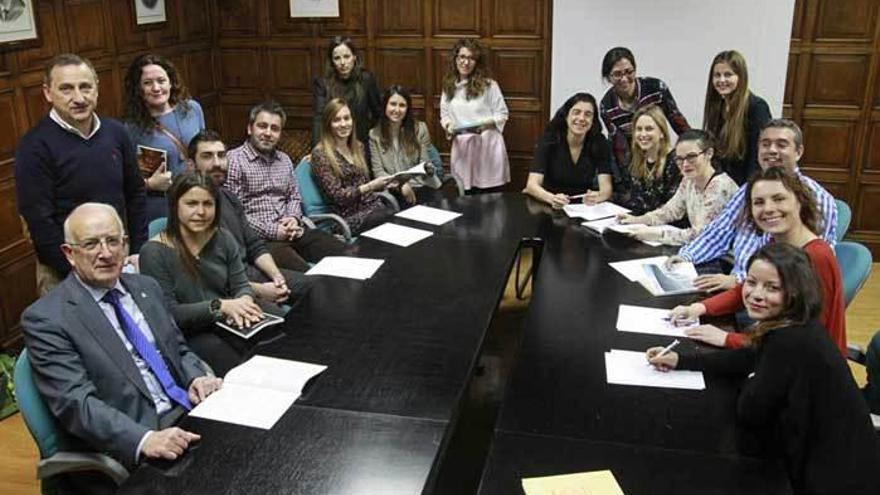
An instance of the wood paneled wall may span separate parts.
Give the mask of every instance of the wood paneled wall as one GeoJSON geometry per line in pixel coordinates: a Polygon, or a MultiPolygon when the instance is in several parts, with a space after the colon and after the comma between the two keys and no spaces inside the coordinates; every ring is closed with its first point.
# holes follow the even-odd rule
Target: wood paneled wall
{"type": "Polygon", "coordinates": [[[802,160],[803,168],[808,175],[820,181],[835,197],[845,200],[853,210],[852,223],[847,237],[864,243],[872,249],[876,260],[880,255],[880,170],[880,21],[880,3],[875,0],[797,0],[795,10],[784,103],[784,113],[799,123],[804,131],[805,155],[802,160]]]}
{"type": "Polygon", "coordinates": [[[213,41],[215,36],[213,0],[166,0],[167,22],[143,26],[136,26],[133,1],[121,0],[35,0],[40,44],[32,48],[7,50],[0,53],[0,281],[0,349],[20,344],[18,324],[22,310],[35,299],[35,257],[17,214],[17,202],[27,198],[16,198],[14,179],[14,154],[17,141],[49,110],[42,94],[42,73],[45,63],[58,53],[73,52],[89,58],[95,66],[100,79],[98,113],[103,116],[119,116],[122,109],[123,76],[133,57],[145,52],[160,53],[170,58],[181,71],[192,92],[204,106],[208,123],[214,123],[220,97],[214,75],[213,41]]]}
{"type": "Polygon", "coordinates": [[[479,38],[487,49],[487,61],[506,98],[511,114],[504,134],[511,160],[513,181],[511,190],[523,188],[534,144],[549,114],[551,0],[340,0],[340,19],[326,20],[290,19],[287,0],[218,0],[219,29],[218,40],[222,92],[221,117],[226,138],[234,142],[245,137],[248,108],[263,98],[272,97],[282,103],[290,115],[287,126],[290,131],[304,133],[310,129],[312,113],[312,79],[323,73],[328,39],[340,33],[352,37],[360,52],[366,68],[376,74],[381,88],[400,83],[412,90],[416,115],[428,123],[434,143],[445,153],[449,147],[439,124],[439,106],[442,77],[451,58],[451,47],[461,37],[479,38]]]}

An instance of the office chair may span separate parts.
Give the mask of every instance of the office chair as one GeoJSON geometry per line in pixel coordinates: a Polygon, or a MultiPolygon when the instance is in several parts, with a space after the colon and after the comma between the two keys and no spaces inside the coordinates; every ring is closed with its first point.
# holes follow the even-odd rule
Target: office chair
{"type": "Polygon", "coordinates": [[[82,471],[98,471],[110,477],[117,485],[121,485],[129,476],[128,471],[117,461],[103,453],[70,450],[68,436],[58,425],[40,395],[33,380],[32,372],[26,348],[20,355],[15,365],[15,375],[16,395],[23,418],[40,451],[40,460],[37,466],[37,478],[43,480],[62,473],[82,471]]]}
{"type": "Polygon", "coordinates": [[[837,206],[837,225],[836,238],[837,242],[841,242],[848,230],[851,222],[852,213],[850,208],[847,203],[839,199],[834,199],[837,206]]]}
{"type": "Polygon", "coordinates": [[[845,303],[848,306],[865,283],[871,271],[872,265],[872,256],[870,251],[863,245],[855,242],[846,241],[842,241],[837,243],[834,249],[843,280],[845,303]]]}
{"type": "Polygon", "coordinates": [[[442,185],[448,182],[454,182],[457,192],[460,197],[465,195],[465,191],[463,185],[457,177],[453,174],[446,176],[444,173],[442,157],[436,147],[432,143],[428,148],[428,155],[431,162],[434,167],[435,173],[440,180],[442,185]]]}

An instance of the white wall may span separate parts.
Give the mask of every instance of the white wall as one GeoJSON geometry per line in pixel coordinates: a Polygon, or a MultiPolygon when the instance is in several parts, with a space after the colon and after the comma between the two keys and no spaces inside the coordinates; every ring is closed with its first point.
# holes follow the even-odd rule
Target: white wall
{"type": "Polygon", "coordinates": [[[601,62],[606,51],[615,46],[625,46],[632,50],[636,59],[638,75],[658,77],[668,84],[681,110],[692,126],[701,127],[709,65],[716,54],[722,50],[735,49],[743,54],[748,64],[751,91],[766,99],[775,118],[781,115],[794,4],[794,0],[553,0],[553,42],[551,98],[551,115],[573,92],[584,91],[593,94],[598,101],[610,86],[601,79],[601,62]]]}

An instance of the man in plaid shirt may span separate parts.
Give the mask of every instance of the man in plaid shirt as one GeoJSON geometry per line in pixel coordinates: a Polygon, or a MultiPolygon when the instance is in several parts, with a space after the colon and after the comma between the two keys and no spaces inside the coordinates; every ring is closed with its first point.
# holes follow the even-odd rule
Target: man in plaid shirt
{"type": "MultiPolygon", "coordinates": [[[[742,185],[720,214],[692,241],[681,248],[678,255],[670,258],[670,263],[683,260],[699,264],[717,259],[728,253],[732,243],[734,258],[734,266],[730,275],[716,274],[699,276],[694,283],[697,288],[709,291],[726,289],[734,286],[736,282],[744,280],[748,259],[771,239],[768,234],[758,232],[749,224],[739,223],[739,218],[746,205],[746,185],[742,185]]],[[[820,236],[832,247],[836,244],[837,210],[834,197],[818,183],[800,172],[798,162],[804,152],[802,131],[796,123],[788,119],[772,119],[764,125],[760,135],[758,157],[760,166],[764,169],[775,166],[780,166],[797,175],[814,194],[819,211],[822,217],[820,236]]]]}
{"type": "Polygon", "coordinates": [[[265,240],[269,250],[279,267],[297,271],[305,271],[309,268],[307,262],[316,262],[325,256],[345,254],[345,243],[320,230],[308,228],[302,221],[302,201],[297,182],[293,174],[293,165],[288,155],[277,148],[286,118],[283,108],[276,102],[270,101],[254,106],[249,113],[248,139],[244,144],[228,152],[228,175],[226,185],[241,201],[251,227],[265,240]]]}

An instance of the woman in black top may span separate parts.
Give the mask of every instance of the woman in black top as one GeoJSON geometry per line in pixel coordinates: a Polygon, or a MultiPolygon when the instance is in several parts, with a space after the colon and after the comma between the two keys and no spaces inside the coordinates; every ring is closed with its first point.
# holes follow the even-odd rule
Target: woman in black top
{"type": "Polygon", "coordinates": [[[675,368],[701,370],[711,373],[747,377],[737,403],[737,421],[751,442],[757,440],[760,447],[784,459],[794,494],[880,494],[880,454],[867,407],[844,359],[817,319],[821,309],[822,293],[811,263],[803,250],[787,243],[770,243],[758,251],[750,260],[747,277],[743,286],[743,298],[749,317],[757,322],[749,346],[734,350],[660,354],[661,348],[652,348],[647,351],[648,362],[663,370],[675,368]]]}
{"type": "MultiPolygon", "coordinates": [[[[380,91],[375,76],[364,68],[361,59],[357,56],[355,46],[349,37],[335,36],[328,46],[324,77],[315,77],[313,85],[314,101],[312,131],[312,146],[317,145],[320,134],[322,114],[326,103],[333,98],[343,98],[351,110],[356,126],[356,136],[361,143],[369,143],[369,131],[377,122],[382,113],[380,91]]],[[[366,148],[367,162],[369,164],[369,148],[366,148]]]]}
{"type": "Polygon", "coordinates": [[[587,93],[577,93],[568,99],[558,110],[547,126],[538,143],[534,162],[530,170],[526,186],[523,192],[558,209],[570,203],[570,196],[583,195],[583,203],[594,204],[607,200],[612,194],[611,164],[611,154],[608,142],[602,133],[595,97],[587,93]]]}

